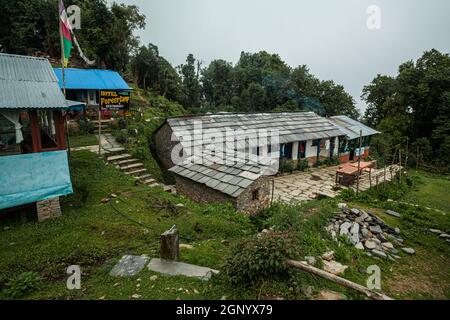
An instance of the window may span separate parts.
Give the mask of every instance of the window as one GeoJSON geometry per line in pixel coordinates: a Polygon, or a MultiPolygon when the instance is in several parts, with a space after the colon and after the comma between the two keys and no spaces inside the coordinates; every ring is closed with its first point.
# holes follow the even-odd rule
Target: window
{"type": "Polygon", "coordinates": [[[254,190],[252,192],[252,200],[259,200],[259,188],[254,190]]]}
{"type": "Polygon", "coordinates": [[[306,141],[300,141],[298,147],[298,159],[304,159],[306,156],[306,141]]]}
{"type": "Polygon", "coordinates": [[[281,144],[280,149],[280,158],[283,159],[292,159],[292,151],[293,143],[284,143],[286,144],[281,144]]]}
{"type": "Polygon", "coordinates": [[[9,155],[13,154],[20,153],[20,149],[18,144],[16,144],[16,133],[14,124],[5,117],[0,114],[0,155],[9,155]]]}
{"type": "Polygon", "coordinates": [[[41,145],[42,149],[49,149],[58,147],[56,132],[56,127],[55,123],[54,114],[52,110],[37,110],[38,121],[40,129],[41,141],[41,145]]]}

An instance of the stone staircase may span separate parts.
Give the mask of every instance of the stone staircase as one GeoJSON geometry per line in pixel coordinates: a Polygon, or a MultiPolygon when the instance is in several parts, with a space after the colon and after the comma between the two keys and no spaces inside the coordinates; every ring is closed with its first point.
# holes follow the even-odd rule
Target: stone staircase
{"type": "Polygon", "coordinates": [[[99,127],[101,124],[101,132],[104,133],[111,133],[111,127],[110,129],[111,120],[109,119],[104,119],[106,120],[101,120],[101,123],[99,124],[99,121],[97,120],[93,120],[94,128],[94,132],[98,133],[99,127]]]}
{"type": "Polygon", "coordinates": [[[174,186],[162,184],[156,181],[144,166],[142,162],[138,159],[133,158],[130,154],[128,154],[124,148],[114,148],[108,150],[106,161],[111,164],[115,165],[118,169],[122,171],[126,174],[134,177],[141,183],[149,186],[150,187],[161,187],[167,192],[176,194],[176,190],[174,186]]]}

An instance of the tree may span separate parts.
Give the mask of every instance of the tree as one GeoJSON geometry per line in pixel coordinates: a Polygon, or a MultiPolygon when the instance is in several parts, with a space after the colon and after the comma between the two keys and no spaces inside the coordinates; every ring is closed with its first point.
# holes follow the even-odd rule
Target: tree
{"type": "Polygon", "coordinates": [[[199,107],[201,103],[201,88],[199,79],[199,75],[201,63],[194,58],[193,54],[189,54],[186,60],[186,64],[183,64],[178,67],[180,74],[182,78],[182,86],[184,97],[184,101],[183,106],[188,109],[191,109],[199,107]]]}
{"type": "Polygon", "coordinates": [[[413,145],[420,147],[420,142],[429,144],[432,151],[427,160],[444,169],[450,166],[449,158],[450,116],[450,56],[433,49],[424,53],[416,62],[408,61],[400,65],[396,77],[390,77],[379,75],[368,85],[364,87],[362,98],[368,103],[368,108],[365,114],[365,119],[368,124],[375,125],[385,134],[380,139],[386,140],[385,145],[396,143],[404,145],[407,137],[413,145]]]}
{"type": "Polygon", "coordinates": [[[226,61],[220,59],[218,60],[213,60],[208,67],[202,70],[202,75],[201,80],[204,96],[206,101],[215,106],[223,106],[230,105],[233,94],[233,68],[232,64],[226,61]]]}

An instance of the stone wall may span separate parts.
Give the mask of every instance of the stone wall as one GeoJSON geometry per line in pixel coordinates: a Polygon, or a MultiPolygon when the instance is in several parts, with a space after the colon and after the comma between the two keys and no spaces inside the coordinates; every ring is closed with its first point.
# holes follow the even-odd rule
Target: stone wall
{"type": "Polygon", "coordinates": [[[234,202],[233,198],[225,194],[204,185],[178,175],[175,175],[176,185],[177,194],[182,194],[197,202],[206,203],[219,203],[234,202]]]}
{"type": "Polygon", "coordinates": [[[50,199],[36,202],[36,206],[38,221],[40,222],[50,218],[53,218],[61,216],[61,210],[60,206],[59,197],[54,198],[50,199]]]}
{"type": "Polygon", "coordinates": [[[153,150],[157,160],[162,166],[166,170],[170,168],[174,165],[171,158],[172,150],[178,143],[177,141],[171,141],[172,131],[169,125],[166,123],[153,134],[153,150]]]}
{"type": "Polygon", "coordinates": [[[273,177],[262,176],[252,184],[243,192],[235,199],[235,206],[237,210],[244,212],[248,214],[253,215],[262,209],[267,207],[270,205],[272,193],[272,185],[273,177]],[[259,198],[253,201],[253,191],[258,190],[259,198]]]}
{"type": "Polygon", "coordinates": [[[262,177],[256,181],[251,185],[242,193],[236,198],[234,198],[228,195],[208,187],[206,185],[198,183],[189,179],[177,175],[175,176],[177,193],[186,196],[195,201],[203,203],[224,203],[231,202],[236,209],[237,210],[252,215],[264,208],[270,205],[272,188],[272,177],[262,177]],[[253,192],[257,189],[259,189],[259,198],[255,200],[252,199],[253,192]]]}

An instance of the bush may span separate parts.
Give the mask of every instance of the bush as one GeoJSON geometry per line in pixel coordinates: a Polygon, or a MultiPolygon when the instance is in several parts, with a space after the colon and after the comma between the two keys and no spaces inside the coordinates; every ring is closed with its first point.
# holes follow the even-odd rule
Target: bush
{"type": "Polygon", "coordinates": [[[244,240],[233,248],[228,258],[224,267],[224,274],[231,283],[235,285],[247,286],[252,285],[263,279],[273,278],[275,276],[284,276],[288,275],[288,270],[285,263],[286,259],[295,258],[295,246],[288,233],[271,232],[262,233],[248,240],[244,240]]]}
{"type": "Polygon", "coordinates": [[[297,170],[302,171],[304,171],[308,169],[309,168],[309,164],[307,160],[300,160],[299,162],[298,160],[297,166],[297,170]]]}
{"type": "Polygon", "coordinates": [[[116,141],[121,144],[126,144],[128,141],[128,136],[127,132],[121,131],[119,131],[115,136],[116,141]]]}
{"type": "Polygon", "coordinates": [[[94,126],[93,122],[88,119],[84,118],[80,118],[78,121],[79,129],[80,132],[84,134],[93,134],[94,132],[94,126]]]}
{"type": "Polygon", "coordinates": [[[7,285],[8,287],[6,291],[7,295],[12,298],[19,298],[30,292],[40,289],[42,282],[41,278],[38,273],[32,272],[24,272],[19,275],[15,278],[10,281],[7,285]]]}
{"type": "Polygon", "coordinates": [[[127,127],[127,123],[125,119],[123,118],[119,118],[118,123],[119,130],[120,129],[126,129],[127,127]]]}
{"type": "Polygon", "coordinates": [[[280,162],[280,171],[283,172],[287,172],[292,173],[294,169],[291,160],[281,159],[280,162]]]}
{"type": "Polygon", "coordinates": [[[322,165],[329,166],[336,166],[340,164],[340,163],[336,157],[331,157],[333,158],[328,158],[322,161],[321,162],[322,165]]]}

